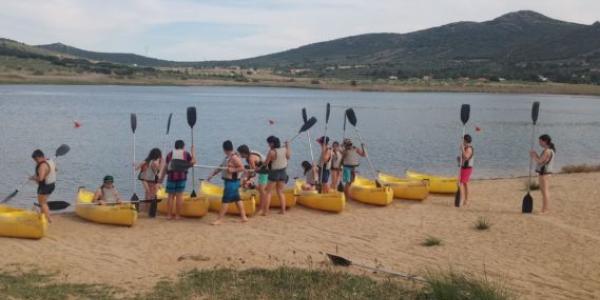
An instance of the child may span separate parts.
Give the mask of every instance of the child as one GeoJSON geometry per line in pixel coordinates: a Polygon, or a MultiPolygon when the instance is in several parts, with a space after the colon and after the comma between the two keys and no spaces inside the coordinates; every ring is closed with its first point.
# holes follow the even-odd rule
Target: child
{"type": "Polygon", "coordinates": [[[305,182],[302,186],[302,190],[307,191],[312,191],[316,190],[317,181],[319,169],[315,166],[311,165],[311,163],[307,161],[303,161],[301,165],[304,171],[305,181],[305,182]]]}
{"type": "Polygon", "coordinates": [[[113,183],[114,183],[114,178],[110,175],[106,175],[103,179],[103,183],[97,190],[94,195],[93,202],[99,205],[103,205],[107,203],[121,203],[120,196],[116,188],[113,183]]]}

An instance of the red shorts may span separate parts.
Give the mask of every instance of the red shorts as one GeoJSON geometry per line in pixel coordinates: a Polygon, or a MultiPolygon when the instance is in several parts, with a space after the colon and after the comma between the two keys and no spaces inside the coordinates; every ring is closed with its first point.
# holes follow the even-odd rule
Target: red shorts
{"type": "Polygon", "coordinates": [[[470,180],[471,175],[473,170],[473,168],[461,168],[460,175],[460,183],[468,183],[470,180]]]}

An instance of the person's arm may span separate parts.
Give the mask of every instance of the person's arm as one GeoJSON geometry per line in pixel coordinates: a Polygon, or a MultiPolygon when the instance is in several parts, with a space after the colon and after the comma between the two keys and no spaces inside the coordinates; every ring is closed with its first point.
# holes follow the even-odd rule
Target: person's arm
{"type": "Polygon", "coordinates": [[[117,201],[115,202],[120,204],[122,202],[120,194],[117,189],[118,188],[114,187],[114,192],[116,200],[117,201]]]}
{"type": "Polygon", "coordinates": [[[291,148],[288,141],[285,141],[286,155],[286,159],[289,160],[291,156],[292,152],[291,154],[291,148]]]}
{"type": "Polygon", "coordinates": [[[268,153],[266,158],[264,164],[268,166],[272,161],[276,159],[276,153],[275,151],[271,149],[268,153]]]}
{"type": "Polygon", "coordinates": [[[545,164],[549,162],[551,158],[551,156],[550,151],[544,150],[541,156],[536,153],[534,158],[533,156],[533,159],[539,164],[545,164]]]}
{"type": "Polygon", "coordinates": [[[141,169],[144,165],[145,163],[146,165],[146,161],[142,161],[142,162],[136,165],[135,166],[135,170],[137,171],[141,169]]]}
{"type": "Polygon", "coordinates": [[[365,149],[365,144],[361,144],[361,148],[356,148],[356,150],[359,155],[359,156],[366,157],[366,153],[367,153],[365,149]]]}
{"type": "Polygon", "coordinates": [[[219,169],[216,169],[211,173],[212,174],[208,176],[206,180],[209,181],[215,176],[221,172],[223,170],[219,169]]]}
{"type": "Polygon", "coordinates": [[[472,152],[473,152],[471,147],[467,147],[463,146],[462,156],[462,160],[464,161],[469,160],[472,156],[472,152]]]}
{"type": "Polygon", "coordinates": [[[243,164],[239,156],[235,155],[231,158],[230,163],[231,161],[231,166],[228,166],[228,171],[231,173],[237,173],[245,171],[244,165],[243,164]]]}
{"type": "Polygon", "coordinates": [[[47,163],[40,165],[40,166],[38,170],[38,174],[31,176],[30,179],[35,181],[39,183],[43,182],[46,178],[49,172],[48,164],[47,163]]]}
{"type": "Polygon", "coordinates": [[[97,189],[92,200],[92,203],[96,203],[103,206],[104,202],[102,198],[102,194],[101,189],[97,189]]]}
{"type": "Polygon", "coordinates": [[[193,165],[195,165],[197,161],[196,158],[195,150],[195,146],[193,145],[192,144],[190,151],[191,149],[191,159],[190,163],[193,165]]]}
{"type": "Polygon", "coordinates": [[[530,150],[530,157],[537,163],[542,163],[541,158],[541,156],[537,154],[538,153],[534,150],[530,150]]]}

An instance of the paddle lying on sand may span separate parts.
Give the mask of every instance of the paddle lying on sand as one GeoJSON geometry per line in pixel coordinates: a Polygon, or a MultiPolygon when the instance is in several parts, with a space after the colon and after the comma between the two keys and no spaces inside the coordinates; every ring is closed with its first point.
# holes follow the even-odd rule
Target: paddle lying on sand
{"type": "MultiPolygon", "coordinates": [[[[532,181],[531,180],[532,176],[533,160],[530,155],[529,166],[529,171],[527,189],[527,193],[524,197],[522,201],[522,213],[532,213],[533,209],[533,199],[530,193],[531,189],[531,185],[532,181]]],[[[538,119],[540,102],[533,102],[531,114],[532,124],[531,150],[535,149],[534,148],[535,138],[535,127],[538,119]]]]}
{"type": "Polygon", "coordinates": [[[291,143],[299,136],[304,132],[308,131],[311,128],[317,123],[317,119],[315,117],[311,117],[308,121],[304,123],[297,134],[291,139],[288,141],[291,143]]]}
{"type": "Polygon", "coordinates": [[[328,258],[329,258],[333,265],[338,266],[348,267],[352,265],[359,267],[377,272],[381,272],[401,277],[406,279],[418,281],[422,282],[426,282],[425,279],[418,276],[399,272],[386,270],[372,267],[360,264],[354,263],[348,259],[343,257],[327,253],[328,258]]]}
{"type": "Polygon", "coordinates": [[[357,118],[355,113],[353,109],[351,108],[350,108],[346,110],[346,116],[348,120],[348,121],[353,127],[357,136],[358,136],[360,142],[363,147],[365,152],[365,156],[367,160],[374,179],[377,187],[382,187],[382,185],[377,178],[378,178],[377,172],[369,156],[367,150],[365,145],[364,147],[364,142],[358,130],[357,125],[357,118]]]}
{"type": "MultiPolygon", "coordinates": [[[[314,163],[314,156],[312,147],[312,143],[311,139],[310,130],[305,131],[307,132],[308,142],[311,159],[311,163],[315,164],[314,163]]],[[[306,123],[307,123],[309,119],[308,118],[306,108],[303,108],[302,110],[302,114],[303,122],[306,123]]]]}
{"type": "Polygon", "coordinates": [[[460,159],[459,169],[458,171],[457,190],[455,194],[455,201],[454,203],[455,207],[460,207],[461,203],[461,193],[460,189],[461,171],[463,163],[463,147],[462,147],[464,136],[466,132],[466,125],[470,117],[470,104],[464,104],[461,106],[460,117],[461,121],[463,125],[462,128],[462,134],[460,140],[460,153],[459,151],[460,159]]]}
{"type": "MultiPolygon", "coordinates": [[[[188,107],[187,110],[187,121],[189,126],[191,130],[191,142],[192,148],[194,145],[194,127],[196,123],[197,118],[196,107],[188,107]]],[[[189,195],[193,198],[197,197],[196,196],[195,185],[195,172],[193,168],[192,169],[192,193],[189,195]]]]}
{"type": "MultiPolygon", "coordinates": [[[[70,203],[63,201],[49,201],[47,203],[49,210],[53,211],[66,209],[67,208],[70,206],[70,203]]],[[[37,207],[40,207],[39,203],[35,203],[33,204],[37,207]]]]}
{"type": "MultiPolygon", "coordinates": [[[[136,148],[136,143],[135,134],[137,127],[137,117],[135,113],[131,113],[130,118],[130,125],[132,132],[132,170],[133,194],[131,198],[129,199],[132,201],[136,201],[140,199],[136,193],[137,184],[136,186],[136,154],[135,156],[136,148]]],[[[136,205],[136,210],[140,211],[139,210],[139,205],[136,205]]]]}
{"type": "MultiPolygon", "coordinates": [[[[156,200],[156,202],[161,202],[162,200],[163,199],[143,199],[141,200],[133,201],[115,202],[109,202],[102,204],[105,205],[111,205],[130,204],[149,203],[151,203],[155,201],[156,200]]],[[[99,205],[101,204],[95,203],[80,203],[77,205],[99,205]]],[[[54,201],[57,203],[69,203],[62,201],[54,201]]]]}
{"type": "MultiPolygon", "coordinates": [[[[30,181],[29,178],[24,181],[10,194],[7,197],[0,201],[0,203],[8,202],[10,200],[15,197],[18,193],[20,189],[22,189],[25,184],[30,181]]],[[[58,158],[58,157],[66,155],[70,150],[69,146],[65,144],[62,144],[56,149],[54,159],[58,158]]]]}
{"type": "MultiPolygon", "coordinates": [[[[328,123],[330,116],[330,103],[327,103],[326,106],[325,127],[323,144],[325,142],[327,147],[328,145],[327,139],[328,141],[327,135],[328,123]]],[[[322,193],[323,191],[323,177],[325,169],[325,167],[324,166],[320,166],[321,171],[320,174],[320,181],[319,192],[322,193]]]]}

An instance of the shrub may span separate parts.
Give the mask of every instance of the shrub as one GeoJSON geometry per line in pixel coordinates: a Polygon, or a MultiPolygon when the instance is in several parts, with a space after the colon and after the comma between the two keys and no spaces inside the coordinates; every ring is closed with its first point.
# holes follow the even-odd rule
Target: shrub
{"type": "Polygon", "coordinates": [[[483,217],[479,217],[477,221],[475,223],[475,229],[482,231],[484,230],[488,230],[491,226],[491,225],[487,219],[488,218],[483,217]]]}
{"type": "Polygon", "coordinates": [[[423,241],[422,245],[426,247],[438,246],[442,244],[442,240],[438,238],[432,236],[429,236],[423,241]]]}
{"type": "Polygon", "coordinates": [[[561,172],[564,173],[583,173],[596,172],[600,172],[600,165],[594,165],[583,164],[579,165],[569,165],[562,167],[561,172]]]}

